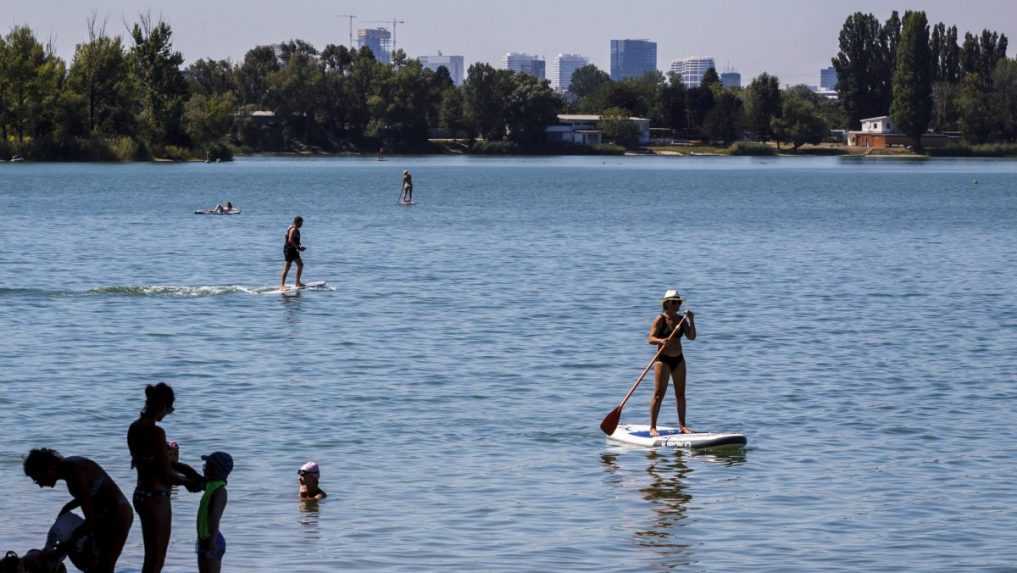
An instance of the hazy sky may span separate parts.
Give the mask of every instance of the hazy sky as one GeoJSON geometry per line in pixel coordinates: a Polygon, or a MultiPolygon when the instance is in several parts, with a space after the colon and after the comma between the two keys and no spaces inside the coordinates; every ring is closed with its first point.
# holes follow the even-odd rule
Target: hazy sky
{"type": "Polygon", "coordinates": [[[783,83],[818,83],[818,72],[837,51],[837,35],[846,17],[854,11],[873,12],[883,21],[893,9],[924,9],[931,21],[957,25],[960,32],[992,28],[1017,41],[1017,0],[913,0],[909,3],[879,0],[699,0],[209,0],[141,1],[119,0],[0,0],[0,16],[6,26],[28,24],[42,40],[51,39],[61,56],[69,60],[76,44],[86,37],[85,21],[93,11],[106,20],[109,33],[124,33],[124,20],[133,21],[140,11],[148,10],[173,25],[175,45],[188,61],[207,57],[240,61],[248,48],[298,38],[318,46],[348,42],[348,21],[339,14],[356,14],[355,27],[377,26],[365,21],[398,18],[407,21],[397,27],[397,44],[412,56],[437,53],[464,55],[468,64],[482,60],[497,65],[506,51],[537,53],[548,59],[561,52],[583,54],[604,70],[609,69],[609,39],[648,38],[658,42],[658,67],[665,71],[672,59],[694,55],[713,56],[721,72],[730,67],[742,73],[744,83],[763,70],[779,76],[783,83]]]}

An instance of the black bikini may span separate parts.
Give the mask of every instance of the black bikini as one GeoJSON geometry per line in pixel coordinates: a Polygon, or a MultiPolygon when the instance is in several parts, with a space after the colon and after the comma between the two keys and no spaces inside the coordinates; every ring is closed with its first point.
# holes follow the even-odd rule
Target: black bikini
{"type": "MultiPolygon", "coordinates": [[[[670,369],[674,369],[684,363],[684,355],[672,356],[661,354],[656,361],[667,365],[670,369]]],[[[666,315],[661,314],[662,321],[660,322],[656,333],[658,338],[668,338],[674,330],[668,328],[666,315]]],[[[680,338],[684,333],[684,323],[682,323],[682,331],[677,334],[675,338],[680,338]]]]}

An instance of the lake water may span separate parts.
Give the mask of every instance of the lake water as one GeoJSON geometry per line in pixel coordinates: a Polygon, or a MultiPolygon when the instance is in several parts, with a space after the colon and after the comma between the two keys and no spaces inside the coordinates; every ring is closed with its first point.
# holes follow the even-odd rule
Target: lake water
{"type": "MultiPolygon", "coordinates": [[[[683,158],[391,158],[384,162],[366,159],[245,159],[230,164],[0,165],[0,491],[0,550],[37,548],[67,495],[63,487],[41,491],[21,472],[21,457],[34,446],[95,458],[129,496],[135,486],[124,435],[143,404],[143,385],[165,380],[177,390],[176,412],[163,425],[190,464],[214,449],[229,451],[236,461],[222,528],[229,544],[224,571],[898,571],[1017,570],[1017,413],[1017,163],[975,160],[914,162],[817,159],[683,158]],[[678,287],[696,313],[699,340],[687,343],[689,424],[697,430],[745,432],[750,446],[742,452],[717,455],[611,446],[597,428],[654,353],[644,338],[666,288],[678,287]],[[327,280],[335,289],[287,297],[264,293],[278,283],[284,231],[294,215],[304,216],[305,280],[327,280]],[[312,458],[322,465],[327,500],[314,509],[296,502],[296,469],[312,458]],[[416,207],[397,206],[401,170],[414,172],[416,207]],[[231,218],[191,214],[222,200],[235,202],[244,212],[231,218]]],[[[194,571],[194,518],[199,497],[180,490],[174,500],[174,531],[166,571],[194,571]]],[[[626,409],[622,420],[644,424],[652,382],[646,381],[626,409]]],[[[137,518],[119,569],[136,571],[143,557],[137,518]]],[[[673,393],[667,394],[661,422],[676,423],[673,393]]]]}

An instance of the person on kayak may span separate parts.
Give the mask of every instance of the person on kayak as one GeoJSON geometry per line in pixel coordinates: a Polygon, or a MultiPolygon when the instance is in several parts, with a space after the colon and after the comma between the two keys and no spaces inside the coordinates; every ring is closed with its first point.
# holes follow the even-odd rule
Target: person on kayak
{"type": "Polygon", "coordinates": [[[303,221],[302,216],[296,216],[287,231],[283,250],[285,261],[284,267],[281,278],[280,289],[285,291],[287,288],[285,282],[292,263],[295,262],[297,267],[295,279],[295,284],[296,288],[302,288],[305,286],[301,282],[303,268],[303,264],[300,253],[306,249],[301,244],[300,228],[302,227],[303,221]]]}
{"type": "Polygon", "coordinates": [[[686,366],[680,340],[683,335],[689,340],[696,340],[696,330],[693,311],[689,310],[685,312],[684,318],[677,313],[683,301],[677,290],[671,289],[666,292],[662,302],[663,312],[654,320],[647,338],[648,343],[663,348],[654,365],[654,391],[650,405],[650,436],[659,436],[656,428],[659,412],[668,387],[669,378],[674,381],[680,432],[685,434],[694,432],[686,426],[686,400],[685,396],[686,366]],[[671,337],[676,328],[680,330],[671,337]]]}

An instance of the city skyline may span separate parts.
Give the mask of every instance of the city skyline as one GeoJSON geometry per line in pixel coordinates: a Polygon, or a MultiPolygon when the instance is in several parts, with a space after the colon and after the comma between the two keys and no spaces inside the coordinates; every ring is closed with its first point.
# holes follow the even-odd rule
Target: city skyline
{"type": "MultiPolygon", "coordinates": [[[[16,3],[5,10],[7,28],[25,23],[44,41],[52,41],[59,56],[70,61],[75,45],[86,38],[86,19],[95,12],[111,34],[126,35],[124,23],[136,21],[138,13],[147,9],[174,27],[174,45],[190,63],[199,58],[242,60],[246,51],[257,45],[273,44],[299,37],[320,48],[329,43],[348,45],[349,21],[340,14],[357,14],[353,28],[387,26],[383,21],[396,17],[406,21],[398,26],[398,46],[412,57],[441,53],[463,55],[465,67],[481,61],[497,67],[507,51],[524,51],[550,60],[558,53],[581,54],[602,70],[610,73],[610,40],[642,37],[657,43],[657,69],[666,72],[671,61],[697,54],[712,54],[720,71],[732,68],[740,72],[745,83],[764,71],[778,76],[783,84],[819,84],[819,69],[828,67],[837,50],[837,35],[845,18],[854,11],[871,12],[883,21],[894,8],[902,12],[909,6],[881,0],[855,1],[831,10],[828,4],[802,0],[764,2],[760,0],[722,1],[706,6],[677,4],[659,0],[647,0],[638,4],[639,10],[609,2],[562,0],[549,6],[534,0],[520,0],[509,6],[496,3],[447,0],[416,2],[409,0],[356,0],[334,3],[294,0],[282,6],[262,0],[222,0],[211,5],[190,0],[142,6],[128,0],[95,0],[85,5],[67,0],[41,0],[31,3],[16,3]]],[[[945,0],[925,0],[920,7],[928,13],[930,21],[956,25],[961,33],[989,28],[1013,37],[1017,30],[1017,4],[996,0],[983,0],[959,6],[945,0]]]]}

